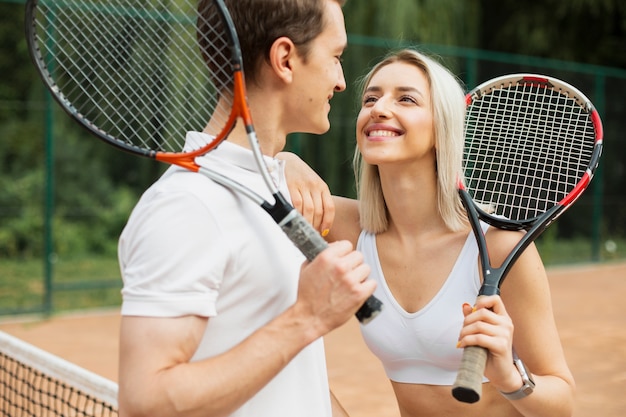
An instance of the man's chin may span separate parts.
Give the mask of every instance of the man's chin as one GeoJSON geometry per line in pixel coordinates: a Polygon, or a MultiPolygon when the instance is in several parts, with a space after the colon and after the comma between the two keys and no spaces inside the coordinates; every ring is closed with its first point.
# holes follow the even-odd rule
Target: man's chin
{"type": "Polygon", "coordinates": [[[308,126],[301,125],[299,130],[297,132],[301,133],[321,135],[326,133],[330,130],[331,124],[328,118],[325,119],[311,120],[308,126]]]}
{"type": "Polygon", "coordinates": [[[327,133],[330,129],[330,121],[327,119],[324,123],[320,123],[318,127],[317,125],[315,131],[313,131],[310,133],[321,135],[327,133]]]}

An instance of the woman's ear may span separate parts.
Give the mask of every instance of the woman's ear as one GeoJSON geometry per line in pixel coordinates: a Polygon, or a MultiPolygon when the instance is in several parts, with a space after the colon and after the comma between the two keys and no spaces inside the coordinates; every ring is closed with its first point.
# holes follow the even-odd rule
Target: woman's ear
{"type": "Polygon", "coordinates": [[[276,76],[285,82],[290,84],[293,79],[293,67],[294,61],[297,57],[297,53],[295,45],[292,40],[286,37],[280,37],[274,41],[270,50],[269,57],[269,63],[276,76]]]}

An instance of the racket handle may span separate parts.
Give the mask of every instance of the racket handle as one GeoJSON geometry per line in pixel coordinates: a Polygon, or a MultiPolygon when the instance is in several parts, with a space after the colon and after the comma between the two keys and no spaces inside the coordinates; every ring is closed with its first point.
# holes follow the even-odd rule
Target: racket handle
{"type": "Polygon", "coordinates": [[[457,400],[467,403],[474,403],[480,400],[482,392],[482,382],[488,354],[488,350],[479,346],[469,346],[464,348],[461,364],[457,376],[456,380],[453,385],[452,394],[457,400]]]}
{"type": "Polygon", "coordinates": [[[371,295],[359,309],[355,314],[360,323],[365,324],[369,323],[372,320],[382,311],[383,304],[379,299],[372,295],[371,295]]]}
{"type": "MultiPolygon", "coordinates": [[[[305,256],[310,261],[314,259],[318,254],[328,247],[327,243],[317,231],[312,227],[308,221],[294,209],[279,224],[286,235],[305,256]]],[[[382,302],[372,295],[365,302],[356,313],[356,317],[362,324],[366,324],[379,314],[382,309],[382,302]]]]}
{"type": "Polygon", "coordinates": [[[323,238],[303,216],[294,209],[279,224],[286,235],[305,256],[310,262],[320,253],[328,247],[328,243],[323,238]]]}

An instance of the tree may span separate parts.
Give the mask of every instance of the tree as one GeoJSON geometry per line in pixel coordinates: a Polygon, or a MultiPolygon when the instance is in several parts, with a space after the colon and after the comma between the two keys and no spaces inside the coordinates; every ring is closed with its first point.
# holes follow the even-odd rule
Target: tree
{"type": "Polygon", "coordinates": [[[621,0],[545,0],[541,2],[522,2],[510,0],[481,0],[481,7],[483,13],[480,26],[480,47],[486,49],[607,66],[626,68],[626,3],[621,0]]]}

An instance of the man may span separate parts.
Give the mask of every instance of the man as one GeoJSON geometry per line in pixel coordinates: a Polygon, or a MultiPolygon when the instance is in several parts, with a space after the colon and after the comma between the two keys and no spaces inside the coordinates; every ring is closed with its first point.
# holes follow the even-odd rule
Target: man
{"type": "MultiPolygon", "coordinates": [[[[347,415],[329,393],[322,336],[347,321],[373,292],[376,285],[366,279],[370,271],[348,241],[334,243],[309,264],[267,214],[259,206],[196,173],[173,167],[143,195],[120,238],[119,257],[124,280],[119,365],[119,416],[197,416],[314,417],[347,415]]],[[[236,26],[244,55],[248,100],[261,146],[283,192],[287,193],[281,162],[272,158],[284,148],[289,132],[323,133],[329,129],[328,114],[333,93],[346,89],[340,59],[347,41],[340,0],[232,0],[226,1],[236,26]]],[[[240,123],[219,148],[198,160],[258,190],[263,188],[243,128],[240,123]]],[[[209,133],[189,132],[188,140],[209,133]]]]}

